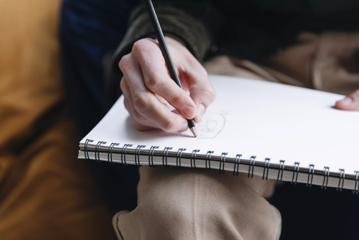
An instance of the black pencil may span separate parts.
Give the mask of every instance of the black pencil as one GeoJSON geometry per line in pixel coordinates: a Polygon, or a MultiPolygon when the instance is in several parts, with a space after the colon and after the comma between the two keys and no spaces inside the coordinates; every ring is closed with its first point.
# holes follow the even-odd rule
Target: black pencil
{"type": "MultiPolygon", "coordinates": [[[[166,45],[165,42],[163,33],[156,13],[153,4],[151,0],[148,0],[148,8],[152,23],[157,35],[157,37],[161,51],[165,60],[165,62],[171,77],[175,82],[178,86],[182,88],[182,86],[177,74],[166,45]]],[[[197,136],[195,129],[195,125],[193,121],[194,120],[187,119],[188,127],[195,137],[197,136]]]]}

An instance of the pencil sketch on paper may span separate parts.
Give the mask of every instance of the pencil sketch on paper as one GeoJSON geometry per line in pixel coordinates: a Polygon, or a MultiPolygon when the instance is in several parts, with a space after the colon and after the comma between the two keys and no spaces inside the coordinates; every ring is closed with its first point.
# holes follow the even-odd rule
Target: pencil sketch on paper
{"type": "Polygon", "coordinates": [[[197,137],[202,139],[206,138],[206,139],[210,138],[214,138],[222,131],[225,126],[226,121],[225,114],[219,113],[210,113],[210,112],[206,114],[205,115],[201,121],[196,127],[198,136],[197,137]]]}

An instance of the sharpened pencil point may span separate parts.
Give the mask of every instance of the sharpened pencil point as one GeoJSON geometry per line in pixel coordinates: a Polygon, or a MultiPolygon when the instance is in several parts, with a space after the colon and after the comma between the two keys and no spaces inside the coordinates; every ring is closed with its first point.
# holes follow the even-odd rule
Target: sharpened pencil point
{"type": "Polygon", "coordinates": [[[197,137],[196,129],[193,127],[191,128],[190,129],[190,130],[195,138],[197,137]]]}

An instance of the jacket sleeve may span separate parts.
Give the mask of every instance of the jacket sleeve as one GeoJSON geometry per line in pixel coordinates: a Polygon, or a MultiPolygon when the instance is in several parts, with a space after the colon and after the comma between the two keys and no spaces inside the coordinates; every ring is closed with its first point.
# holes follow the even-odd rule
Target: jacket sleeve
{"type": "MultiPolygon", "coordinates": [[[[211,5],[209,1],[203,0],[194,1],[192,0],[160,0],[155,2],[155,8],[163,31],[165,35],[173,37],[183,43],[199,61],[203,61],[214,40],[216,32],[219,27],[221,18],[219,13],[211,5]]],[[[130,17],[128,29],[124,37],[114,55],[114,64],[117,65],[122,56],[130,52],[133,43],[137,40],[145,37],[156,36],[150,19],[145,1],[141,1],[138,7],[134,9],[130,17]]]]}

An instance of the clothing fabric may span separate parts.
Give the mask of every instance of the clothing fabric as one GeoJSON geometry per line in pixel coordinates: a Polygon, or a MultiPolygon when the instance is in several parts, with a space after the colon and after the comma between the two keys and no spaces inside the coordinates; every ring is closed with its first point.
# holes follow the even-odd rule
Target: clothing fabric
{"type": "MultiPolygon", "coordinates": [[[[161,25],[165,34],[173,36],[184,43],[189,50],[201,61],[203,61],[216,55],[226,55],[242,59],[247,59],[253,61],[259,61],[293,44],[298,34],[302,32],[311,32],[320,33],[324,31],[340,32],[359,31],[357,24],[359,20],[359,2],[354,0],[347,1],[333,0],[328,1],[310,0],[300,0],[290,1],[274,0],[268,1],[258,0],[254,1],[246,0],[241,1],[225,0],[201,0],[197,1],[183,0],[157,0],[156,9],[161,25]]],[[[128,31],[115,53],[115,70],[119,58],[129,51],[133,42],[140,38],[155,34],[144,1],[134,10],[130,18],[128,31]]]]}
{"type": "Polygon", "coordinates": [[[205,170],[177,169],[172,169],[141,167],[140,172],[141,177],[138,188],[138,206],[131,213],[114,215],[114,226],[120,240],[153,239],[184,239],[209,240],[226,239],[230,240],[255,239],[279,239],[281,228],[281,220],[279,212],[265,200],[264,196],[270,195],[273,188],[273,182],[266,181],[259,178],[248,179],[246,175],[236,176],[219,174],[218,172],[205,170]]]}

